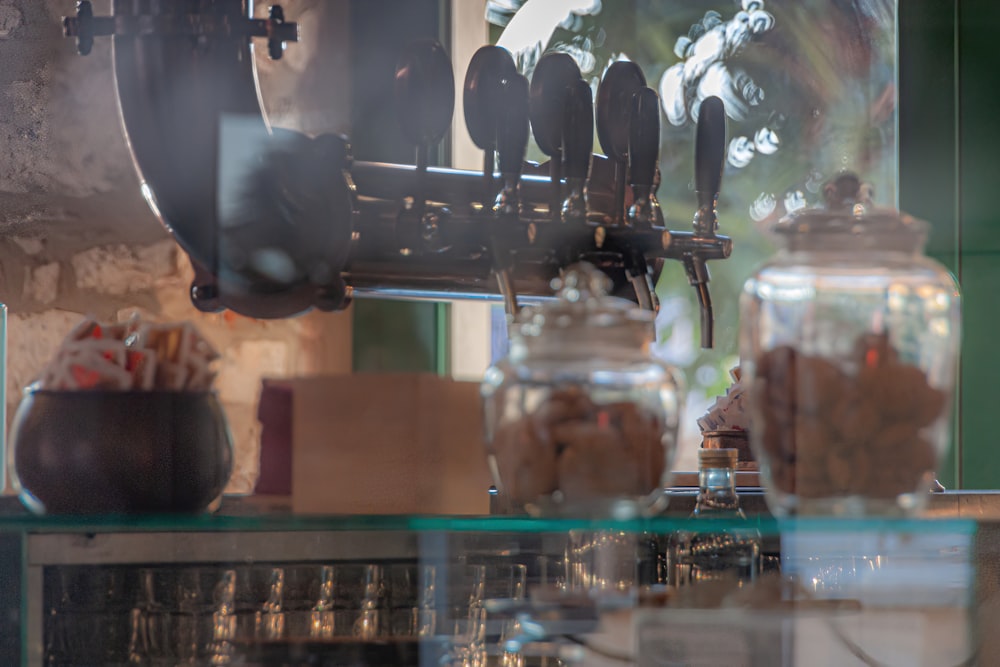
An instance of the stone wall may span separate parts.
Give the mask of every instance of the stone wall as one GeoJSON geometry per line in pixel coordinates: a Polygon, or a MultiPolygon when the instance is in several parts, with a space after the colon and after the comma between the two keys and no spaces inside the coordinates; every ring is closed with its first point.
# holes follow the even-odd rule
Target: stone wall
{"type": "MultiPolygon", "coordinates": [[[[257,473],[256,403],[261,378],[350,371],[350,314],[313,314],[287,321],[257,321],[229,314],[199,314],[188,302],[191,267],[144,203],[119,122],[108,40],[99,40],[89,58],[77,57],[74,43],[61,37],[60,16],[74,12],[73,0],[0,0],[0,185],[0,301],[8,305],[7,410],[15,409],[22,388],[35,378],[67,331],[86,314],[109,319],[134,309],[158,320],[192,319],[224,355],[218,385],[238,445],[237,471],[229,490],[248,492],[257,473]]],[[[286,63],[270,66],[263,76],[282,80],[282,118],[295,116],[287,101],[299,88],[316,90],[303,106],[309,113],[303,125],[315,131],[340,128],[336,118],[347,118],[343,86],[334,92],[314,81],[297,84],[294,76],[314,54],[301,50],[286,63]]],[[[342,2],[286,1],[289,21],[307,12],[330,12],[342,2]]],[[[108,13],[110,1],[94,1],[95,14],[108,13]]]]}

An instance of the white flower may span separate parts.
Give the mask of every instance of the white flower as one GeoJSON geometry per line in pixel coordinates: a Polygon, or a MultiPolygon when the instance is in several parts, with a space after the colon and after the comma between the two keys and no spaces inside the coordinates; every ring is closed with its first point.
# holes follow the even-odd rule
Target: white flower
{"type": "Polygon", "coordinates": [[[675,126],[682,126],[687,121],[687,106],[683,73],[684,69],[683,64],[679,63],[666,70],[660,80],[659,91],[662,108],[669,122],[675,126]]]}
{"type": "Polygon", "coordinates": [[[691,55],[684,65],[685,80],[691,81],[700,77],[712,63],[722,59],[725,51],[725,28],[720,25],[708,31],[695,42],[691,55]]]}
{"type": "Polygon", "coordinates": [[[716,62],[710,66],[698,84],[697,95],[699,106],[701,101],[710,96],[717,96],[723,101],[727,116],[736,121],[740,122],[746,119],[749,107],[738,91],[733,75],[723,62],[716,62]]]}
{"type": "Polygon", "coordinates": [[[750,206],[749,211],[750,217],[756,222],[760,222],[764,220],[773,213],[776,207],[776,200],[773,194],[767,193],[761,193],[750,206]]]}
{"type": "Polygon", "coordinates": [[[790,213],[803,208],[806,206],[806,202],[804,194],[801,190],[796,190],[787,192],[784,201],[786,212],[790,213]]]}
{"type": "Polygon", "coordinates": [[[730,142],[728,152],[728,160],[731,165],[736,168],[742,168],[747,166],[753,158],[755,151],[753,142],[745,136],[740,136],[735,138],[730,142]]]}
{"type": "Polygon", "coordinates": [[[777,134],[771,128],[763,127],[756,133],[754,141],[756,152],[767,155],[775,153],[778,149],[780,141],[777,134]]]}

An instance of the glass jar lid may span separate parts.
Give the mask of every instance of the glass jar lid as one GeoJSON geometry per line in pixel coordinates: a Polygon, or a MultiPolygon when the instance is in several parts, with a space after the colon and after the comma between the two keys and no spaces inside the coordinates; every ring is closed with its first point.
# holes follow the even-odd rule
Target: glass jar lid
{"type": "Polygon", "coordinates": [[[872,202],[873,190],[852,173],[846,171],[824,186],[824,207],[795,210],[776,224],[773,231],[783,237],[791,249],[826,249],[835,250],[847,247],[863,247],[876,249],[918,251],[924,246],[929,228],[928,223],[891,208],[877,206],[872,202]]]}
{"type": "Polygon", "coordinates": [[[612,281],[606,274],[592,264],[581,262],[570,266],[558,277],[551,282],[557,299],[539,305],[523,308],[515,318],[511,328],[512,337],[539,339],[599,339],[605,342],[611,339],[625,343],[652,342],[655,316],[652,311],[644,310],[626,299],[610,296],[612,281]]]}

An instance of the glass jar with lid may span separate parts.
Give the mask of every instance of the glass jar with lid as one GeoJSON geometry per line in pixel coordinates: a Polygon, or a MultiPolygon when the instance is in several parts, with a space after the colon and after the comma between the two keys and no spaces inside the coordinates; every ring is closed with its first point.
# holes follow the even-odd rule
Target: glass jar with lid
{"type": "Polygon", "coordinates": [[[627,301],[608,296],[612,281],[596,267],[583,263],[568,268],[556,283],[558,299],[522,310],[510,326],[510,355],[487,370],[482,387],[488,458],[493,476],[507,510],[543,514],[626,517],[646,513],[659,505],[674,452],[682,399],[680,384],[673,369],[652,357],[649,351],[655,335],[653,314],[627,301]]]}
{"type": "Polygon", "coordinates": [[[874,515],[911,513],[923,507],[936,470],[949,444],[950,411],[960,344],[960,297],[956,282],[945,268],[922,254],[929,225],[893,210],[874,207],[870,190],[851,174],[843,174],[824,188],[826,207],[800,211],[781,220],[775,230],[785,246],[746,282],[740,300],[741,321],[740,349],[752,416],[751,445],[760,464],[769,506],[778,515],[797,514],[874,515]]]}

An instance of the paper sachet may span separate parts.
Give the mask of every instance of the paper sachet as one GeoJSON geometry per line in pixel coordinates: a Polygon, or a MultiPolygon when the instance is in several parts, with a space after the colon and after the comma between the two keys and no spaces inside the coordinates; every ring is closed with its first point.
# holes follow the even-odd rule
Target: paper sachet
{"type": "Polygon", "coordinates": [[[709,409],[706,414],[697,420],[698,426],[702,432],[717,431],[748,431],[750,427],[750,417],[745,398],[745,388],[742,383],[740,369],[736,367],[729,372],[734,383],[728,387],[724,395],[717,397],[714,403],[709,409]]]}
{"type": "Polygon", "coordinates": [[[143,321],[135,316],[123,322],[103,323],[88,317],[70,332],[35,384],[43,390],[80,390],[95,389],[129,391],[208,391],[217,375],[214,366],[220,355],[191,323],[157,324],[143,321]]]}

